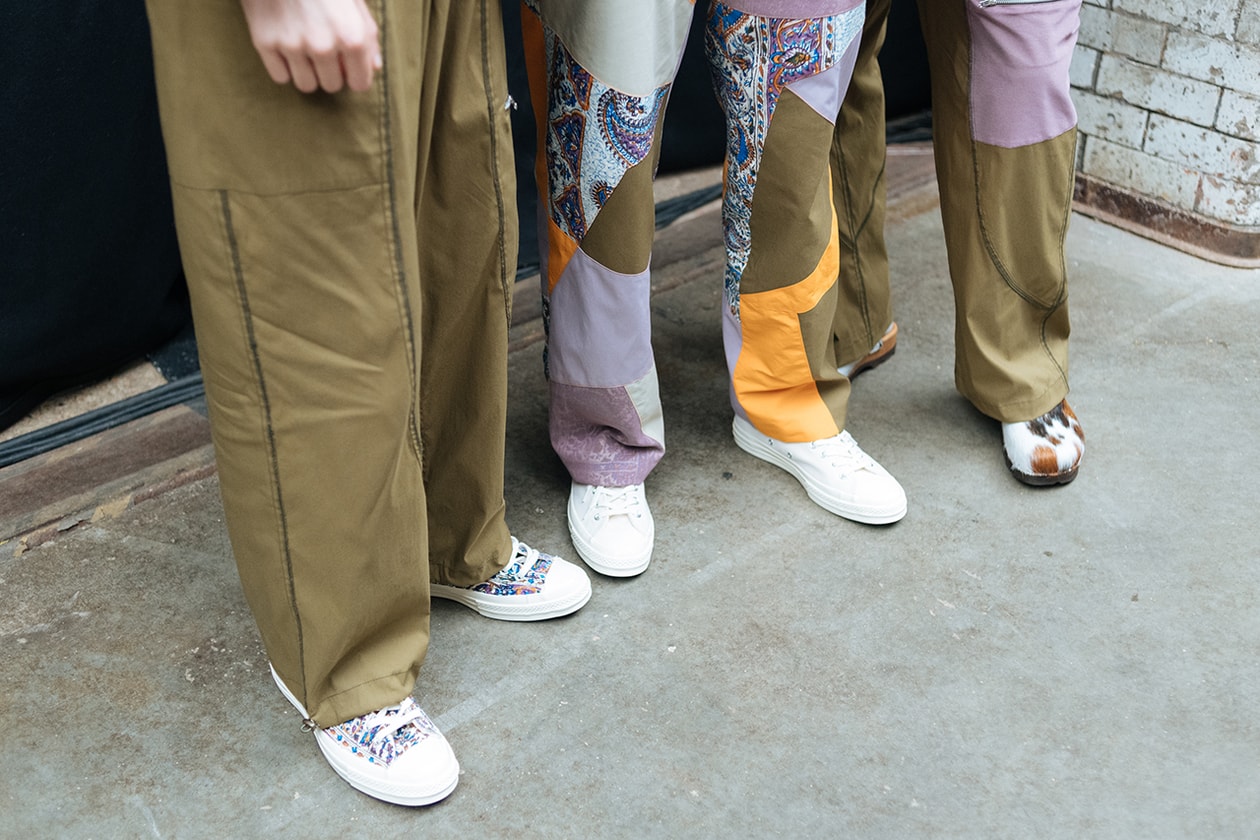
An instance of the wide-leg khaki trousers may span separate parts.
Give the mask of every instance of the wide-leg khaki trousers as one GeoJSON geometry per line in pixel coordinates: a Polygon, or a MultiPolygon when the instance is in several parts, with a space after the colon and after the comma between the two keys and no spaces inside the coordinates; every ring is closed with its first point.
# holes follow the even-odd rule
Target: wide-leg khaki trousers
{"type": "Polygon", "coordinates": [[[517,239],[500,11],[496,0],[372,0],[382,35],[384,65],[370,91],[304,94],[271,81],[253,48],[238,0],[147,1],[180,244],[192,299],[227,523],[244,590],[274,667],[322,727],[398,702],[413,689],[429,638],[429,580],[466,586],[490,577],[507,563],[511,545],[503,514],[506,342],[517,239]]]}
{"type": "MultiPolygon", "coordinates": [[[[1031,419],[1054,407],[1067,393],[1069,318],[1064,242],[1070,213],[1074,178],[1075,116],[1069,96],[1068,69],[1079,23],[1080,0],[1002,1],[981,6],[980,0],[919,0],[919,10],[931,73],[935,155],[949,265],[955,300],[955,381],[957,389],[985,414],[1007,423],[1031,419]]],[[[883,90],[876,55],[883,42],[890,0],[868,0],[866,28],[853,79],[837,120],[832,149],[832,170],[841,237],[840,294],[833,326],[837,359],[849,363],[866,353],[893,320],[884,233],[884,143],[883,90]]]]}

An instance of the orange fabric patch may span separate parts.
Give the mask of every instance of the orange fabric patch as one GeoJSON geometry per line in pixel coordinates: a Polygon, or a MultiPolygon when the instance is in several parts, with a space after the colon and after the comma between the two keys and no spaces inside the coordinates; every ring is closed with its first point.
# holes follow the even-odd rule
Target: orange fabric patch
{"type": "Polygon", "coordinates": [[[741,348],[732,377],[732,383],[739,402],[758,431],[785,442],[805,442],[834,436],[840,432],[831,412],[819,394],[801,333],[800,315],[813,309],[836,282],[839,268],[839,239],[835,215],[833,210],[829,242],[816,268],[802,281],[782,288],[740,296],[741,348]]]}
{"type": "Polygon", "coordinates": [[[548,255],[547,269],[548,273],[547,284],[548,296],[552,293],[567,265],[578,249],[578,242],[569,236],[548,216],[547,223],[548,255]]]}
{"type": "Polygon", "coordinates": [[[522,3],[521,12],[523,51],[532,108],[536,126],[536,147],[535,176],[539,191],[544,195],[549,193],[545,160],[545,143],[547,123],[547,94],[546,87],[547,67],[544,30],[541,19],[537,14],[522,3]]]}

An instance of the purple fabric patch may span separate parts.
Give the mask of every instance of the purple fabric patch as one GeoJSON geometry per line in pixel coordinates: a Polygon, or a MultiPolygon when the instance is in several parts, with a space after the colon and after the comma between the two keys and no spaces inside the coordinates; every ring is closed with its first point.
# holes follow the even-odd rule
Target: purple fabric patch
{"type": "Polygon", "coordinates": [[[550,385],[551,406],[550,433],[553,447],[575,482],[605,486],[625,486],[642,483],[664,453],[664,444],[644,433],[641,420],[625,388],[588,388],[571,386],[553,381],[550,385]]]}
{"type": "Polygon", "coordinates": [[[840,62],[822,72],[788,85],[789,89],[830,123],[834,124],[853,73],[860,44],[860,37],[854,39],[841,58],[840,62]]]}
{"type": "Polygon", "coordinates": [[[579,250],[573,256],[551,294],[549,305],[548,372],[553,382],[592,388],[608,388],[627,385],[643,377],[654,364],[650,336],[650,279],[648,270],[636,275],[619,274],[601,265],[579,250]]]}
{"type": "Polygon", "coordinates": [[[1076,114],[1069,93],[1069,68],[1079,26],[1080,0],[1064,0],[978,7],[978,0],[968,0],[968,14],[972,40],[970,104],[973,140],[1010,149],[1035,144],[1060,135],[1076,125],[1076,114]]]}
{"type": "Polygon", "coordinates": [[[728,371],[728,390],[731,405],[735,413],[747,420],[748,418],[737,398],[734,387],[733,375],[742,347],[742,328],[738,318],[729,307],[723,307],[722,320],[723,342],[728,371]]]}
{"type": "Polygon", "coordinates": [[[767,18],[788,19],[800,19],[819,18],[844,13],[862,5],[865,0],[724,0],[725,5],[735,10],[767,18]]]}

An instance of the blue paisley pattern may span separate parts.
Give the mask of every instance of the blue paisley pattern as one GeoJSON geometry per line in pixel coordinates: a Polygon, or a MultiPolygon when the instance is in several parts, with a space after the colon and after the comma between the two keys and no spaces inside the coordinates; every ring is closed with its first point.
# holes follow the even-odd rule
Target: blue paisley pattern
{"type": "Polygon", "coordinates": [[[645,97],[630,96],[604,85],[578,64],[549,27],[545,31],[550,96],[547,109],[546,154],[552,219],[567,235],[580,242],[627,170],[647,157],[652,147],[656,125],[670,86],[665,84],[645,97]]]}
{"type": "Polygon", "coordinates": [[[421,709],[417,708],[413,698],[407,696],[399,705],[377,713],[358,717],[325,730],[339,744],[354,754],[361,756],[371,763],[387,766],[407,750],[433,735],[439,734],[438,729],[421,709]],[[414,715],[414,719],[394,732],[390,736],[378,738],[377,733],[390,724],[393,717],[405,713],[414,715]]]}
{"type": "Polygon", "coordinates": [[[838,15],[809,19],[783,19],[762,17],[739,11],[715,2],[706,24],[706,48],[718,98],[726,115],[727,143],[723,217],[728,256],[725,280],[726,301],[732,312],[738,316],[739,282],[749,256],[751,207],[757,172],[767,132],[779,96],[786,86],[823,72],[838,63],[854,39],[860,35],[865,15],[864,5],[838,15]]]}
{"type": "Polygon", "coordinates": [[[507,566],[487,581],[467,588],[486,594],[498,596],[530,595],[539,593],[552,566],[555,558],[551,555],[530,548],[514,541],[515,551],[512,559],[507,566]]]}

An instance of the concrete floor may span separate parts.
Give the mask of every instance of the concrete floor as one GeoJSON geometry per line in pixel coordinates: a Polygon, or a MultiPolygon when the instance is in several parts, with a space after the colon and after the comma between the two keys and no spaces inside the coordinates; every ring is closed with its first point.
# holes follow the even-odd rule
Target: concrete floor
{"type": "MultiPolygon", "coordinates": [[[[647,485],[659,531],[654,565],[638,580],[595,579],[593,601],[574,617],[536,625],[499,624],[442,601],[434,606],[432,647],[416,695],[451,740],[464,769],[459,789],[441,805],[414,812],[360,796],[333,775],[273,685],[234,571],[213,475],[78,527],[0,562],[0,837],[393,837],[1260,838],[1260,610],[1260,535],[1254,472],[1260,456],[1260,272],[1218,267],[1078,216],[1069,239],[1073,318],[1073,403],[1089,436],[1081,477],[1064,489],[1032,490],[1013,481],[1002,462],[998,428],[952,390],[952,311],[939,218],[933,211],[898,219],[889,232],[901,338],[895,359],[856,381],[849,429],[904,484],[911,502],[908,518],[893,527],[861,527],[815,508],[792,478],[740,452],[732,442],[718,321],[720,261],[717,213],[711,208],[663,233],[653,313],[670,451],[647,485]]],[[[527,541],[571,556],[564,519],[567,478],[547,445],[539,345],[527,341],[511,357],[508,520],[527,541]]]]}

